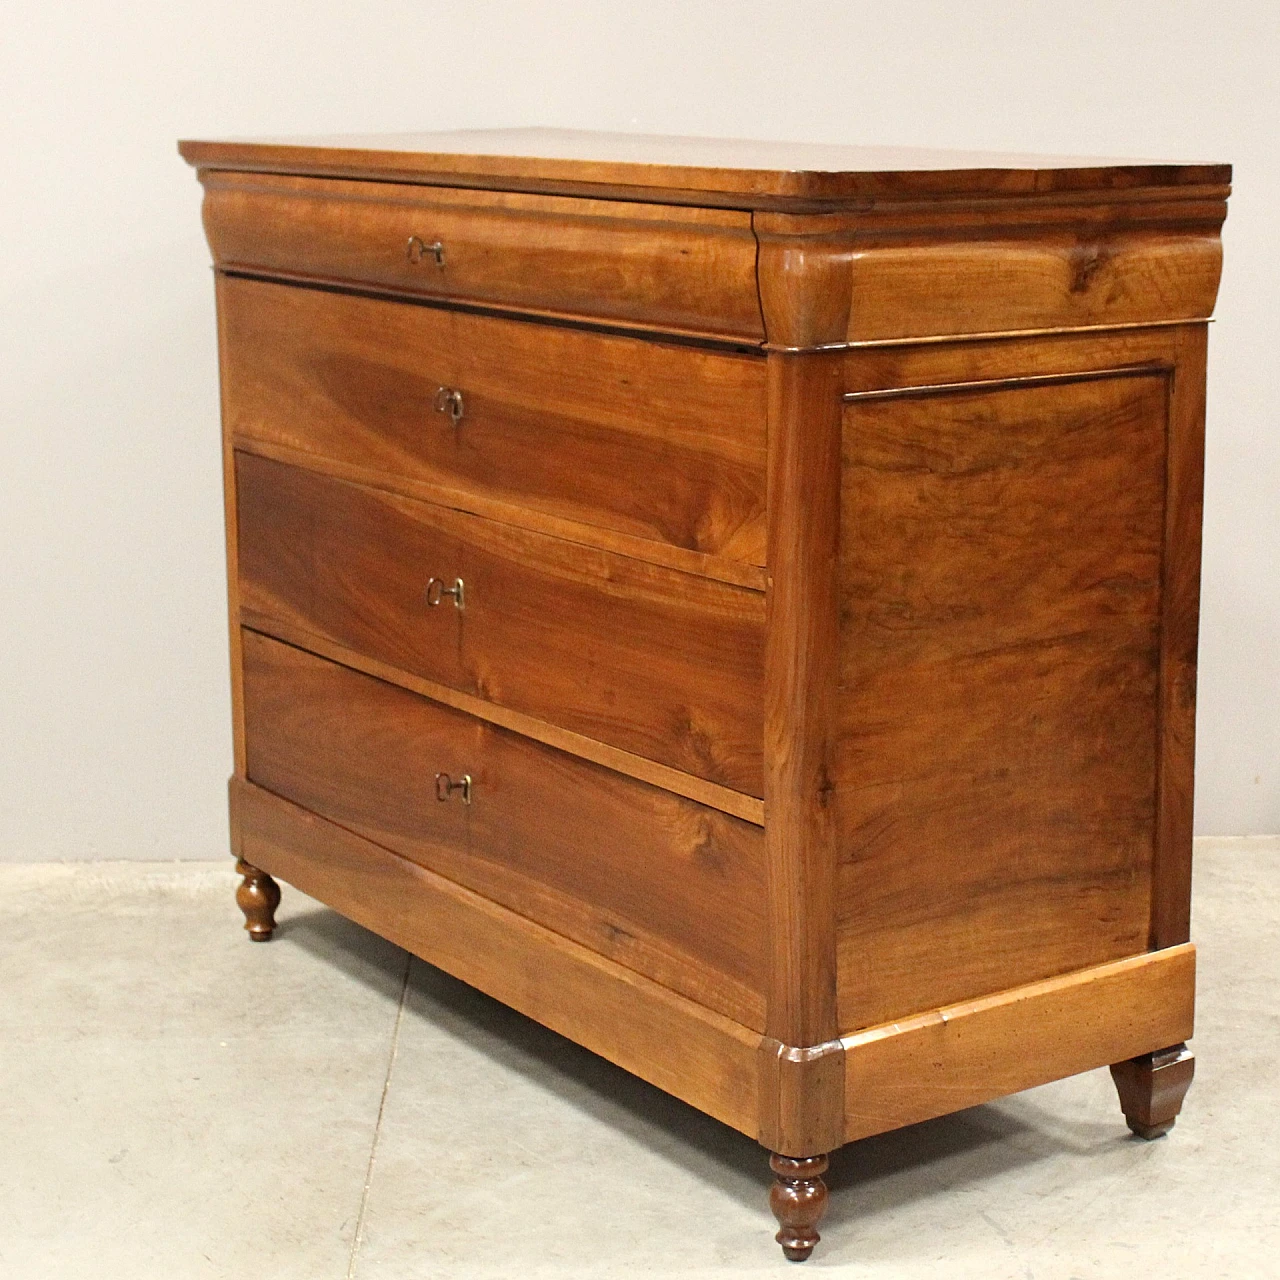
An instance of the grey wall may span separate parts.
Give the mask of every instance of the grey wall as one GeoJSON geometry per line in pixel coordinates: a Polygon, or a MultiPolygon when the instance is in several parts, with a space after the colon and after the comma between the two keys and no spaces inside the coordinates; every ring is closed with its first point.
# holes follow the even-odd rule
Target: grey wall
{"type": "Polygon", "coordinates": [[[647,131],[1234,161],[1237,189],[1226,231],[1227,269],[1212,337],[1205,582],[1201,659],[1198,818],[1202,833],[1280,832],[1280,682],[1276,678],[1280,607],[1280,454],[1273,433],[1280,269],[1273,229],[1280,200],[1274,128],[1280,112],[1274,67],[1280,24],[1274,4],[946,2],[739,4],[701,0],[540,4],[490,0],[468,4],[145,0],[93,6],[52,1],[11,14],[0,50],[0,288],[0,725],[0,860],[213,856],[225,851],[223,785],[230,761],[212,289],[194,176],[175,155],[176,137],[536,124],[647,131]]]}

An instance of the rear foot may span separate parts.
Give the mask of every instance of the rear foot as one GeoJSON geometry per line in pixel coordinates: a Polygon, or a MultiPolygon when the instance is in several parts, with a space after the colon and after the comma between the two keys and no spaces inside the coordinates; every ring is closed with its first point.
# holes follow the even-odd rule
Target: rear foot
{"type": "Polygon", "coordinates": [[[1148,1140],[1163,1136],[1173,1127],[1194,1074],[1194,1056],[1184,1043],[1116,1064],[1110,1068],[1129,1127],[1136,1135],[1148,1140]]]}
{"type": "Polygon", "coordinates": [[[236,893],[236,901],[246,918],[245,927],[253,941],[268,941],[275,930],[275,913],[280,901],[280,889],[270,875],[239,859],[236,864],[236,871],[244,878],[236,893]]]}

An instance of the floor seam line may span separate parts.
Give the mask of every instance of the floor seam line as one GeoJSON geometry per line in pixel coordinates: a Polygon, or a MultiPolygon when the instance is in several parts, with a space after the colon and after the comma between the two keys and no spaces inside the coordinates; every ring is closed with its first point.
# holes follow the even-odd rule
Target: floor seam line
{"type": "Polygon", "coordinates": [[[398,1047],[413,958],[411,954],[406,953],[404,971],[386,1071],[380,1098],[374,1133],[358,1210],[346,1280],[354,1280],[358,1252],[362,1243],[366,1211],[382,1129],[385,1109],[398,1052],[398,1047]]]}

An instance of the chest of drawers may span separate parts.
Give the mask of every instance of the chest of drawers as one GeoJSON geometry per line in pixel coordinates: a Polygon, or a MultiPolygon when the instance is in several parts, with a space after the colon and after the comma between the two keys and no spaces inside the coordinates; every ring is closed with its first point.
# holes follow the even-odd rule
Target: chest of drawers
{"type": "Polygon", "coordinates": [[[205,186],[204,223],[215,260],[221,361],[235,740],[230,822],[250,937],[270,938],[281,879],[754,1138],[770,1152],[779,1241],[792,1259],[817,1243],[827,1154],[840,1144],[1110,1063],[1131,1129],[1151,1138],[1171,1127],[1190,1081],[1195,958],[1189,935],[1192,778],[1206,332],[1219,281],[1229,168],[532,132],[181,144],[205,186]]]}

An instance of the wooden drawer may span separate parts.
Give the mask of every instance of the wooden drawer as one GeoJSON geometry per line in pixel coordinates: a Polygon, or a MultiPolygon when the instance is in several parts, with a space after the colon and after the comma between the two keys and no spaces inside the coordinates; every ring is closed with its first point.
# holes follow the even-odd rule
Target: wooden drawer
{"type": "Polygon", "coordinates": [[[415,294],[751,343],[763,342],[764,332],[755,277],[756,245],[749,212],[398,184],[212,171],[205,172],[205,229],[219,268],[284,274],[291,277],[369,285],[415,294]]]}
{"type": "Polygon", "coordinates": [[[679,549],[764,564],[765,363],[762,358],[241,278],[223,278],[219,284],[224,412],[233,435],[331,458],[355,475],[452,505],[525,524],[531,511],[553,532],[559,522],[589,525],[679,549]]]}
{"type": "Polygon", "coordinates": [[[764,858],[762,829],[571,756],[248,630],[243,638],[248,779],[747,1025],[762,1028],[764,858]],[[470,780],[468,804],[457,789],[438,800],[436,773],[470,780]]]}
{"type": "Polygon", "coordinates": [[[761,593],[571,543],[240,453],[237,460],[240,613],[246,624],[270,631],[279,622],[388,664],[752,796],[762,796],[764,598],[761,593]],[[463,579],[463,608],[446,596],[431,607],[424,594],[432,577],[447,587],[463,579]]]}

